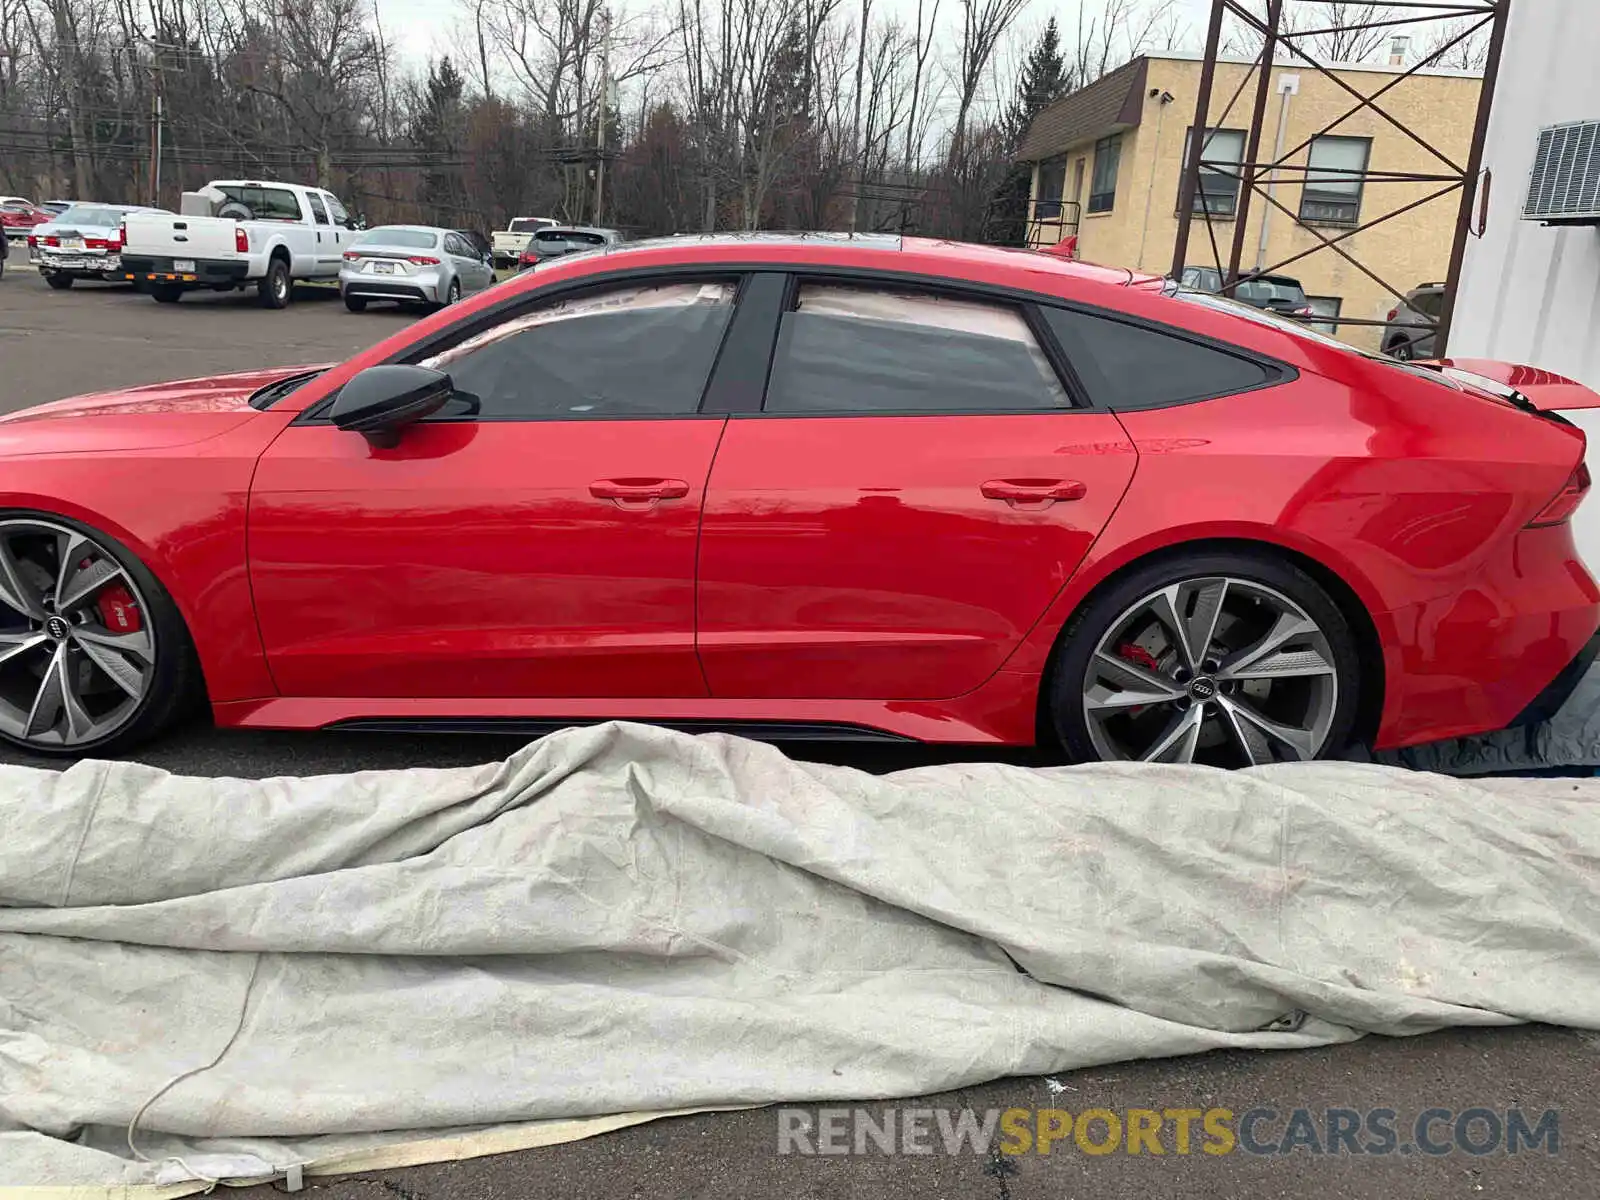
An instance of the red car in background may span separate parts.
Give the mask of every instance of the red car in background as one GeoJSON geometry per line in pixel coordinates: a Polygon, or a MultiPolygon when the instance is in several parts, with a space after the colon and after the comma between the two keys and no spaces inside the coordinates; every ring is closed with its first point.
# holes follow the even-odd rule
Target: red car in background
{"type": "Polygon", "coordinates": [[[8,243],[23,243],[33,228],[54,219],[54,214],[21,197],[0,197],[0,227],[8,243]]]}
{"type": "MultiPolygon", "coordinates": [[[[1541,385],[1518,388],[1368,356],[1277,316],[1153,279],[1025,252],[883,237],[757,235],[644,243],[561,259],[402,330],[346,363],[160,385],[47,405],[0,419],[0,737],[47,754],[111,753],[152,735],[201,698],[223,726],[529,730],[616,717],[761,734],[1019,744],[1058,739],[1075,758],[1244,765],[1333,755],[1354,737],[1391,747],[1505,727],[1558,700],[1593,653],[1600,593],[1575,551],[1568,520],[1588,489],[1582,433],[1541,409],[1541,385]]],[[[1561,387],[1563,408],[1600,398],[1561,387]]]]}

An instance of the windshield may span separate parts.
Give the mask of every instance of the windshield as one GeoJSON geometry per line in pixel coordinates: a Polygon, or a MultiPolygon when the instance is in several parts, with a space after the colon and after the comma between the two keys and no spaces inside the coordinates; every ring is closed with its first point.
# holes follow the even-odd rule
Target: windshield
{"type": "Polygon", "coordinates": [[[512,219],[508,232],[517,233],[527,233],[534,232],[548,225],[546,221],[536,218],[512,219]]]}
{"type": "Polygon", "coordinates": [[[367,232],[354,244],[359,245],[381,245],[412,249],[434,249],[437,245],[437,235],[424,231],[390,227],[378,227],[367,232]]]}
{"type": "Polygon", "coordinates": [[[1260,278],[1239,282],[1236,291],[1239,299],[1263,303],[1275,300],[1301,304],[1305,302],[1306,296],[1299,282],[1272,278],[1260,278]]]}
{"type": "Polygon", "coordinates": [[[55,219],[55,225],[76,225],[96,227],[115,227],[120,226],[124,213],[120,210],[107,207],[75,206],[69,208],[55,219]]]}
{"type": "Polygon", "coordinates": [[[535,234],[535,239],[540,249],[546,251],[568,249],[573,250],[605,245],[606,239],[602,234],[573,230],[545,230],[535,234]]]}

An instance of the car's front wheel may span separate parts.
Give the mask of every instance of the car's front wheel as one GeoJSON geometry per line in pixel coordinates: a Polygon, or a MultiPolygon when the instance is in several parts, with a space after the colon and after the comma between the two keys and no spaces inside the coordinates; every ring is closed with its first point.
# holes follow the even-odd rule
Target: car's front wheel
{"type": "Polygon", "coordinates": [[[104,534],[67,518],[16,512],[0,515],[0,740],[35,753],[62,756],[116,753],[152,736],[184,713],[200,689],[198,668],[183,619],[159,582],[126,548],[104,534]]]}
{"type": "Polygon", "coordinates": [[[1237,767],[1326,757],[1342,750],[1353,727],[1360,685],[1358,652],[1348,622],[1321,586],[1306,573],[1279,559],[1242,553],[1199,553],[1135,568],[1102,590],[1070,623],[1051,683],[1051,711],[1057,734],[1078,761],[1141,761],[1237,767]]]}

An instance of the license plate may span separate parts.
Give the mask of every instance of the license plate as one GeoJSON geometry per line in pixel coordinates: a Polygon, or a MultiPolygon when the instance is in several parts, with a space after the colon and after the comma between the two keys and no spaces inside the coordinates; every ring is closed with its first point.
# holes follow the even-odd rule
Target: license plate
{"type": "Polygon", "coordinates": [[[384,262],[375,262],[373,265],[374,273],[391,274],[395,273],[395,264],[384,262]]]}
{"type": "Polygon", "coordinates": [[[191,273],[195,271],[196,267],[195,260],[174,260],[173,267],[174,271],[180,273],[191,273]]]}
{"type": "Polygon", "coordinates": [[[60,244],[62,249],[67,250],[80,251],[84,249],[84,243],[82,239],[74,238],[62,238],[60,244]]]}

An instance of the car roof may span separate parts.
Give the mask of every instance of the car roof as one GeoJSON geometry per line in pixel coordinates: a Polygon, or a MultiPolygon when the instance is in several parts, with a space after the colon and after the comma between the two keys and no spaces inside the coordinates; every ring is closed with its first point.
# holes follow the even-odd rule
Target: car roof
{"type": "Polygon", "coordinates": [[[387,230],[391,230],[437,234],[462,232],[451,228],[420,225],[392,223],[373,226],[362,232],[370,234],[387,230]]]}
{"type": "Polygon", "coordinates": [[[544,227],[538,230],[535,234],[577,232],[607,235],[617,234],[621,231],[612,228],[581,225],[554,225],[544,227]]]}

